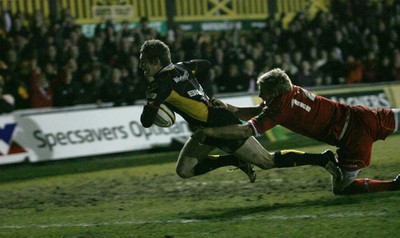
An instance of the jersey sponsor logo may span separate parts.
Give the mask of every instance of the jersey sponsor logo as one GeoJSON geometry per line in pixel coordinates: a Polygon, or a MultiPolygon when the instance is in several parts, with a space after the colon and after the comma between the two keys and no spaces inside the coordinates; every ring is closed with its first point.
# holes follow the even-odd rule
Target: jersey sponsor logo
{"type": "Polygon", "coordinates": [[[292,99],[291,102],[291,106],[293,109],[293,106],[298,106],[303,109],[307,111],[308,112],[312,111],[311,110],[311,107],[308,105],[295,99],[292,99]]]}
{"type": "Polygon", "coordinates": [[[172,79],[176,82],[174,83],[178,83],[180,82],[189,80],[189,75],[188,71],[185,70],[183,75],[175,77],[172,79]]]}
{"type": "Polygon", "coordinates": [[[383,90],[375,90],[371,91],[366,91],[358,92],[344,93],[332,95],[321,95],[328,98],[334,101],[341,102],[351,105],[361,105],[366,106],[370,108],[376,109],[377,108],[391,108],[392,106],[386,94],[383,90]]]}
{"type": "Polygon", "coordinates": [[[187,92],[190,97],[193,97],[197,95],[204,96],[204,92],[200,90],[194,89],[196,90],[191,90],[187,92]]]}
{"type": "MultiPolygon", "coordinates": [[[[296,99],[292,99],[291,102],[291,107],[297,106],[303,109],[308,112],[310,112],[312,107],[303,102],[299,101],[296,99]]],[[[303,89],[303,95],[305,95],[309,100],[314,101],[316,97],[314,94],[308,91],[303,89]]]]}

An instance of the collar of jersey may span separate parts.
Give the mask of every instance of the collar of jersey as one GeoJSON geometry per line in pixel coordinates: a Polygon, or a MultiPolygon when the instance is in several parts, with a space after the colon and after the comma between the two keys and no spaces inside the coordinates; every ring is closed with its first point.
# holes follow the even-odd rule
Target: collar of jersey
{"type": "Polygon", "coordinates": [[[165,71],[171,70],[175,68],[174,64],[170,63],[170,64],[166,66],[162,69],[159,71],[159,74],[165,71]]]}

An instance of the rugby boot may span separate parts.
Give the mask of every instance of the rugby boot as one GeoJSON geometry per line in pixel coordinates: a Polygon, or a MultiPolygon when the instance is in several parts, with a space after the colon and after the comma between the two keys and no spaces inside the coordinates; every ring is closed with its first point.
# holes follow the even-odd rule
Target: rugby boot
{"type": "Polygon", "coordinates": [[[394,180],[396,183],[400,185],[400,174],[398,174],[394,180]]]}
{"type": "Polygon", "coordinates": [[[335,155],[332,151],[328,149],[321,154],[325,155],[328,159],[328,162],[325,167],[325,168],[332,176],[333,183],[339,183],[343,178],[343,174],[341,169],[338,165],[338,162],[335,155]]]}
{"type": "Polygon", "coordinates": [[[246,162],[243,162],[239,164],[238,168],[245,173],[248,177],[251,183],[254,183],[256,179],[256,174],[254,168],[255,167],[251,164],[246,162]]]}

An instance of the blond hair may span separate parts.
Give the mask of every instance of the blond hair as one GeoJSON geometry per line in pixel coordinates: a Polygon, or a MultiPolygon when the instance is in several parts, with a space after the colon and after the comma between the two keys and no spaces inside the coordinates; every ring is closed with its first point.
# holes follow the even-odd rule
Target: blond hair
{"type": "Polygon", "coordinates": [[[257,82],[258,87],[259,86],[260,90],[266,90],[271,97],[276,97],[290,91],[292,88],[292,83],[289,77],[285,72],[285,71],[279,68],[275,68],[258,77],[257,82]]]}

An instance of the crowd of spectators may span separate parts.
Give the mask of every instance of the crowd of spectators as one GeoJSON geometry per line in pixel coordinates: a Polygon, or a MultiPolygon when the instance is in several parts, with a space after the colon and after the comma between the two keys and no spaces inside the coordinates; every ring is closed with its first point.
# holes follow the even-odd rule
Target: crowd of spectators
{"type": "Polygon", "coordinates": [[[0,113],[9,112],[17,109],[72,106],[79,104],[88,104],[110,102],[116,106],[133,104],[139,99],[143,99],[147,82],[139,66],[139,48],[146,39],[158,38],[166,42],[171,48],[172,58],[174,62],[198,58],[209,59],[212,64],[209,80],[204,87],[209,94],[232,92],[256,92],[256,80],[259,74],[275,67],[281,67],[288,73],[294,83],[304,87],[340,84],[366,83],[400,80],[400,4],[398,0],[390,4],[383,0],[373,1],[358,0],[354,1],[332,0],[330,12],[319,12],[314,19],[309,19],[300,11],[284,29],[282,19],[267,17],[264,28],[250,31],[233,30],[215,33],[185,33],[176,25],[164,35],[149,27],[147,19],[143,18],[137,27],[133,27],[127,22],[123,22],[118,30],[113,21],[107,21],[97,26],[93,37],[89,38],[84,35],[80,26],[75,24],[74,18],[68,10],[64,10],[58,20],[52,22],[39,11],[28,17],[18,13],[13,15],[9,12],[1,12],[0,31],[0,113]]]}
{"type": "Polygon", "coordinates": [[[225,33],[218,34],[215,39],[204,33],[197,41],[196,49],[200,49],[200,56],[212,59],[214,66],[214,72],[217,92],[254,91],[256,77],[261,73],[275,67],[283,68],[292,79],[295,84],[305,87],[328,85],[382,82],[400,80],[400,1],[394,1],[391,5],[384,1],[354,1],[332,0],[330,12],[321,12],[310,21],[303,12],[299,12],[290,23],[287,28],[283,28],[282,20],[271,17],[266,19],[266,27],[248,34],[225,33]]]}
{"type": "Polygon", "coordinates": [[[0,37],[0,95],[3,96],[0,104],[1,108],[0,112],[9,112],[17,109],[71,106],[81,104],[88,104],[110,102],[116,106],[133,104],[138,98],[143,98],[146,85],[146,81],[140,76],[138,64],[138,54],[140,45],[145,39],[157,37],[157,32],[147,26],[147,21],[143,21],[139,28],[128,29],[128,23],[122,24],[121,29],[116,32],[114,23],[109,21],[104,24],[98,24],[94,38],[85,37],[80,26],[75,24],[74,18],[66,9],[57,22],[49,22],[39,10],[31,18],[27,19],[21,14],[11,15],[8,11],[2,14],[3,22],[0,37]]]}

